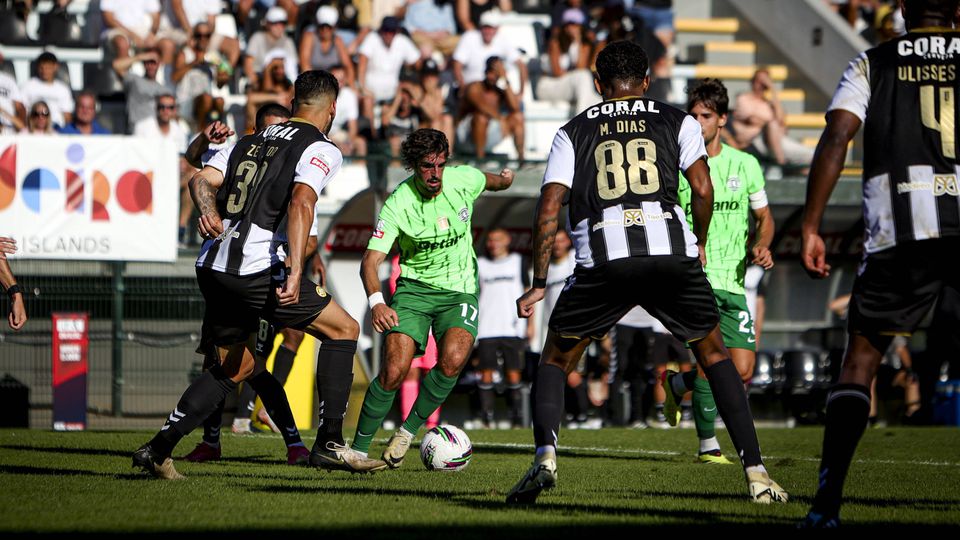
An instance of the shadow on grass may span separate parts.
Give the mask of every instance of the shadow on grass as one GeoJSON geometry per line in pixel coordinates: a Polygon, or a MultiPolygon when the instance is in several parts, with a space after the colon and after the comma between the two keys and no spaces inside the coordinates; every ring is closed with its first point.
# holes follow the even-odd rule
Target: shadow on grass
{"type": "Polygon", "coordinates": [[[41,446],[19,445],[0,445],[0,449],[31,452],[50,453],[62,455],[83,455],[100,456],[123,457],[128,457],[132,456],[134,449],[128,451],[99,448],[82,448],[60,447],[41,446]]]}
{"type": "MultiPolygon", "coordinates": [[[[594,452],[582,450],[572,451],[561,449],[556,452],[561,457],[572,457],[594,459],[624,460],[631,461],[669,462],[675,460],[677,456],[644,454],[626,454],[629,450],[613,453],[594,452]]],[[[528,447],[499,446],[494,443],[474,444],[474,454],[493,455],[524,455],[532,458],[535,452],[532,445],[528,447]]]]}
{"type": "Polygon", "coordinates": [[[76,469],[71,469],[15,465],[0,465],[0,474],[12,474],[38,476],[46,476],[67,477],[71,476],[92,477],[97,477],[107,479],[111,478],[121,480],[152,480],[151,476],[141,473],[125,473],[119,474],[76,469]]]}

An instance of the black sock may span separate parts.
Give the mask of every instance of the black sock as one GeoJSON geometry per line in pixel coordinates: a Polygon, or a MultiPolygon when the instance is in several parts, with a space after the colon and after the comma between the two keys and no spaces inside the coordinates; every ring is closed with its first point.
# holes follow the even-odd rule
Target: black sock
{"type": "Polygon", "coordinates": [[[353,365],[357,344],[356,340],[324,340],[321,344],[317,362],[316,379],[319,408],[319,419],[317,440],[315,446],[325,447],[326,443],[344,444],[342,432],[342,422],[345,415],[353,381],[353,365]]]}
{"type": "Polygon", "coordinates": [[[578,421],[585,420],[589,412],[589,401],[587,381],[581,379],[581,382],[574,390],[577,406],[576,416],[578,421]]]}
{"type": "Polygon", "coordinates": [[[837,384],[831,392],[827,400],[826,421],[819,474],[819,484],[813,505],[813,511],[824,515],[833,516],[839,515],[843,485],[857,445],[865,430],[870,407],[870,392],[867,387],[854,384],[837,384]]]}
{"type": "Polygon", "coordinates": [[[740,457],[743,467],[762,465],[762,458],[749,404],[742,380],[732,361],[728,358],[704,369],[708,378],[718,411],[728,431],[730,437],[740,457]]]}
{"type": "Polygon", "coordinates": [[[533,388],[534,398],[534,434],[536,446],[557,446],[557,439],[563,414],[563,395],[567,376],[564,370],[552,364],[540,364],[533,388]]]}
{"type": "Polygon", "coordinates": [[[478,390],[480,399],[481,417],[484,422],[492,422],[494,418],[494,406],[495,394],[493,384],[483,383],[482,382],[478,384],[478,390]]]}
{"type": "Polygon", "coordinates": [[[235,418],[250,419],[250,418],[255,407],[255,401],[258,393],[250,386],[248,378],[242,385],[239,395],[235,418]]]}
{"type": "Polygon", "coordinates": [[[287,397],[282,386],[270,372],[262,371],[246,382],[260,397],[265,409],[274,423],[279,429],[286,445],[288,446],[303,442],[297,429],[287,397]]]}
{"type": "Polygon", "coordinates": [[[236,388],[237,384],[224,374],[221,368],[217,366],[205,372],[192,383],[184,392],[175,409],[169,416],[162,429],[149,443],[154,450],[162,457],[169,456],[179,441],[203,422],[224,398],[228,394],[236,388]]]}
{"type": "Polygon", "coordinates": [[[522,384],[517,384],[508,386],[508,399],[511,411],[511,422],[515,425],[520,425],[522,422],[522,384]]]}
{"type": "Polygon", "coordinates": [[[275,355],[272,374],[282,387],[285,383],[292,369],[294,361],[296,355],[296,351],[292,351],[284,346],[279,346],[275,355]]]}
{"type": "Polygon", "coordinates": [[[644,404],[646,389],[646,379],[642,375],[629,380],[630,385],[629,389],[630,399],[630,409],[629,424],[646,419],[646,412],[644,404]]]}
{"type": "Polygon", "coordinates": [[[692,391],[694,388],[695,381],[697,377],[698,373],[696,369],[692,369],[692,370],[682,373],[681,376],[683,383],[685,387],[688,391],[692,391]]]}
{"type": "Polygon", "coordinates": [[[224,409],[224,400],[221,400],[211,414],[205,419],[203,424],[204,432],[202,440],[209,445],[214,446],[218,446],[220,442],[220,435],[222,424],[222,416],[224,409]]]}

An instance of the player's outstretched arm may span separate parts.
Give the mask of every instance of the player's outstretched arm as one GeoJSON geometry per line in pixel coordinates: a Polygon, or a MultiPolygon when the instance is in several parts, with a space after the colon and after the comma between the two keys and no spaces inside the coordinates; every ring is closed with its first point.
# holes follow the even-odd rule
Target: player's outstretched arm
{"type": "Polygon", "coordinates": [[[368,249],[364,252],[361,263],[361,277],[368,299],[371,310],[371,320],[375,330],[379,332],[383,332],[399,324],[397,313],[386,304],[382,294],[379,273],[379,269],[385,259],[387,254],[378,250],[368,249]]]}
{"type": "Polygon", "coordinates": [[[769,206],[751,210],[755,221],[757,235],[757,239],[751,251],[752,259],[752,263],[760,266],[767,270],[771,269],[774,265],[772,254],[770,250],[774,235],[775,228],[773,216],[769,206]]]}
{"type": "Polygon", "coordinates": [[[299,299],[300,284],[304,265],[304,255],[310,228],[314,218],[315,209],[318,197],[317,193],[311,185],[299,182],[294,184],[290,201],[287,208],[287,234],[289,251],[286,263],[289,273],[282,287],[278,289],[278,304],[283,305],[294,305],[298,303],[299,299]]]}
{"type": "Polygon", "coordinates": [[[802,243],[801,259],[805,269],[810,276],[816,278],[824,278],[829,275],[830,267],[826,262],[825,245],[819,234],[819,230],[824,210],[842,170],[849,143],[861,125],[861,119],[847,110],[837,109],[827,113],[827,125],[816,148],[809,176],[801,231],[802,243]]]}
{"type": "Polygon", "coordinates": [[[224,179],[223,174],[220,170],[208,166],[195,173],[189,182],[189,186],[191,197],[200,214],[198,225],[198,230],[202,238],[208,239],[217,237],[223,232],[223,228],[220,215],[216,207],[216,194],[224,179]]]}
{"type": "Polygon", "coordinates": [[[712,217],[714,196],[712,182],[709,175],[709,169],[705,159],[698,159],[683,172],[691,188],[691,211],[693,215],[693,232],[697,238],[697,243],[700,254],[701,263],[706,266],[705,248],[707,240],[707,233],[712,217]]]}
{"type": "Polygon", "coordinates": [[[550,259],[559,221],[560,210],[569,188],[562,184],[550,182],[542,188],[538,203],[534,228],[533,257],[534,275],[531,288],[517,300],[518,317],[525,318],[532,316],[534,312],[534,305],[543,299],[550,259]]]}
{"type": "Polygon", "coordinates": [[[486,179],[485,190],[490,191],[500,191],[508,189],[512,185],[515,175],[514,171],[508,168],[504,168],[497,174],[494,173],[484,172],[486,179]]]}
{"type": "Polygon", "coordinates": [[[209,148],[210,144],[222,144],[226,142],[227,138],[233,135],[234,131],[225,124],[218,121],[215,121],[207,126],[202,132],[195,137],[188,147],[184,157],[189,164],[195,168],[200,169],[203,165],[201,160],[203,155],[209,148]]]}

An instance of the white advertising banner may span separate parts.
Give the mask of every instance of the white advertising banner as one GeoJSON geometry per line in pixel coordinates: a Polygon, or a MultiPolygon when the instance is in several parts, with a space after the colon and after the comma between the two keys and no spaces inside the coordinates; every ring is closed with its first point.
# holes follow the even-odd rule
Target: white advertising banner
{"type": "Polygon", "coordinates": [[[174,143],[163,139],[116,136],[0,136],[0,236],[11,236],[18,241],[18,253],[12,258],[43,259],[147,261],[173,262],[176,258],[180,179],[178,153],[174,143]]]}

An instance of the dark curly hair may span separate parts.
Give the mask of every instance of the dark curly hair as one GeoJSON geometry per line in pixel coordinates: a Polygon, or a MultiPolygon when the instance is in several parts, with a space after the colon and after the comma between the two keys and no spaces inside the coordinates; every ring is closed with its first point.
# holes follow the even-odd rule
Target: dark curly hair
{"type": "Polygon", "coordinates": [[[699,103],[714,111],[720,116],[728,114],[729,110],[729,101],[728,92],[725,86],[719,79],[713,78],[700,79],[692,88],[688,89],[687,112],[691,111],[695,105],[699,103]]]}
{"type": "Polygon", "coordinates": [[[634,42],[621,40],[612,42],[604,48],[599,54],[596,61],[596,70],[600,83],[605,87],[610,88],[617,82],[637,85],[641,84],[647,74],[649,62],[647,55],[643,48],[634,42]]]}
{"type": "Polygon", "coordinates": [[[440,131],[428,128],[423,128],[415,131],[409,135],[402,143],[400,151],[400,155],[404,166],[407,170],[415,170],[424,157],[433,154],[439,154],[445,157],[449,156],[449,144],[445,135],[440,131]]]}

